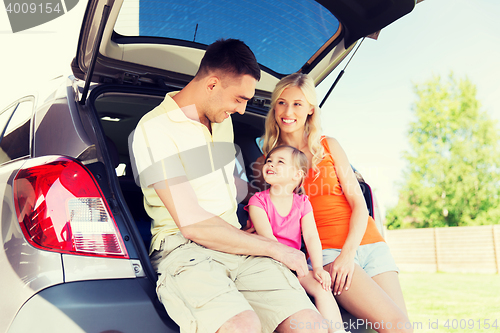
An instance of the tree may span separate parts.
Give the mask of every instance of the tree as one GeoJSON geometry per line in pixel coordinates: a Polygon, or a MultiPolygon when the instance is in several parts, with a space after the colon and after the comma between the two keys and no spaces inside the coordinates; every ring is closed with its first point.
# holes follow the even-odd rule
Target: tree
{"type": "Polygon", "coordinates": [[[491,120],[487,113],[480,110],[480,104],[476,98],[476,88],[467,78],[458,80],[451,74],[446,81],[437,76],[423,84],[413,86],[418,99],[412,107],[416,120],[411,122],[408,134],[410,149],[403,154],[407,164],[401,186],[398,204],[387,212],[387,228],[433,227],[496,224],[500,223],[500,135],[496,122],[491,120]]]}

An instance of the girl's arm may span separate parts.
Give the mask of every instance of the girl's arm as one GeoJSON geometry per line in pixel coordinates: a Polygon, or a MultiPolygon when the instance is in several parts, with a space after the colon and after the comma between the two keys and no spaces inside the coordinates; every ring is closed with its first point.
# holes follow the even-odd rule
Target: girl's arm
{"type": "Polygon", "coordinates": [[[272,239],[277,241],[276,237],[274,236],[270,221],[269,220],[267,214],[264,209],[253,205],[248,205],[249,212],[249,216],[254,226],[256,233],[267,238],[272,239]]]}
{"type": "Polygon", "coordinates": [[[342,248],[341,254],[330,266],[330,273],[334,282],[334,295],[339,294],[345,289],[346,291],[350,286],[354,269],[354,259],[356,251],[361,241],[366,230],[368,219],[368,212],[364,198],[361,189],[346,155],[338,141],[332,138],[326,138],[334,161],[337,174],[344,194],[351,208],[352,212],[350,220],[348,236],[342,248]]]}
{"type": "Polygon", "coordinates": [[[312,211],[302,217],[301,222],[302,235],[310,258],[313,269],[313,275],[316,280],[321,283],[325,290],[331,290],[331,279],[330,274],[323,269],[323,264],[322,247],[316,225],[314,218],[313,212],[312,211]]]}

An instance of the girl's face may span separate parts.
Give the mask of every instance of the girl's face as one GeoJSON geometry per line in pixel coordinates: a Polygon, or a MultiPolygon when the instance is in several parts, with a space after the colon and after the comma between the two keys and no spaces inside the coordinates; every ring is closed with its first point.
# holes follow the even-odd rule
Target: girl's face
{"type": "Polygon", "coordinates": [[[314,108],[307,100],[301,89],[296,86],[292,86],[285,89],[277,100],[274,108],[275,112],[275,120],[280,128],[281,131],[285,133],[291,133],[297,131],[303,131],[307,118],[307,116],[313,114],[314,108]]]}
{"type": "Polygon", "coordinates": [[[263,176],[266,182],[271,185],[286,185],[290,184],[296,186],[300,178],[300,171],[296,169],[296,168],[292,160],[292,154],[291,149],[287,148],[275,150],[267,159],[263,167],[263,176]]]}

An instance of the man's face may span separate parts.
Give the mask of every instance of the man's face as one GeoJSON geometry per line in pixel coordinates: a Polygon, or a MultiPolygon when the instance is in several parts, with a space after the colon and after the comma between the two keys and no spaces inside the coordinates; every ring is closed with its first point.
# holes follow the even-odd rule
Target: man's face
{"type": "Polygon", "coordinates": [[[210,122],[219,123],[225,120],[232,114],[236,112],[242,114],[245,112],[247,101],[253,97],[255,93],[256,79],[249,75],[245,75],[233,77],[227,75],[215,85],[205,105],[205,116],[210,122]]]}

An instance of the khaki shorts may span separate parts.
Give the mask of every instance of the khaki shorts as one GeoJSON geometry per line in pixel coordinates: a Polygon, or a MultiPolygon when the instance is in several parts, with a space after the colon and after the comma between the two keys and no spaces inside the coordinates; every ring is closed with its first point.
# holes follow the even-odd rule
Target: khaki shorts
{"type": "Polygon", "coordinates": [[[170,316],[180,327],[182,333],[212,333],[217,331],[227,320],[246,310],[254,310],[261,321],[262,332],[272,332],[283,321],[294,313],[306,309],[317,311],[295,276],[287,267],[271,258],[229,254],[208,249],[186,239],[179,233],[168,237],[161,252],[156,251],[152,256],[152,261],[160,261],[158,268],[159,278],[157,285],[157,294],[170,316]]]}

